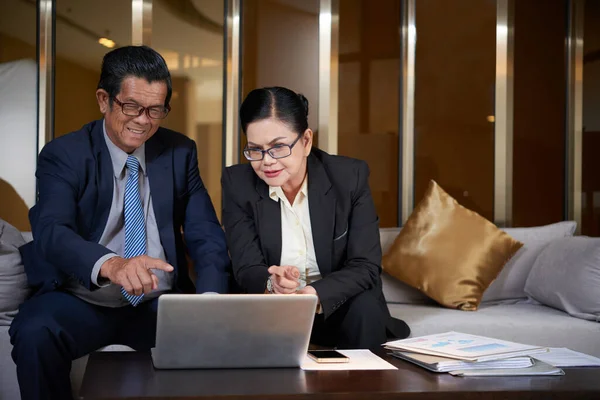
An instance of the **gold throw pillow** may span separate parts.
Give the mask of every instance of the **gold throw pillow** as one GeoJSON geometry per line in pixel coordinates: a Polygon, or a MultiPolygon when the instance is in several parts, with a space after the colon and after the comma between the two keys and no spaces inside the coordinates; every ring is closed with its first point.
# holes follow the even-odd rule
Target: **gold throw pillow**
{"type": "Polygon", "coordinates": [[[383,267],[386,272],[398,279],[420,290],[443,306],[465,310],[476,310],[486,289],[497,276],[506,263],[523,245],[480,215],[462,206],[436,183],[432,180],[423,198],[414,210],[389,250],[383,258],[383,267]]]}

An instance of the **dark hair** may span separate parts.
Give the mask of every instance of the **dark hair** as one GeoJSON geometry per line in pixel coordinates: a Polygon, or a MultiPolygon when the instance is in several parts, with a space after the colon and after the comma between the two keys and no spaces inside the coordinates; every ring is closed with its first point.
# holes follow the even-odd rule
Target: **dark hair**
{"type": "Polygon", "coordinates": [[[275,118],[286,125],[293,131],[300,135],[308,129],[308,120],[307,120],[309,108],[308,101],[302,94],[298,94],[291,90],[283,87],[267,87],[253,90],[247,95],[240,108],[240,118],[243,132],[246,133],[248,125],[254,122],[270,118],[275,118]]]}
{"type": "Polygon", "coordinates": [[[102,63],[100,80],[97,89],[103,89],[109,94],[110,100],[110,104],[112,107],[112,98],[119,94],[123,80],[129,76],[146,79],[150,84],[156,81],[166,82],[167,88],[167,94],[164,105],[168,107],[172,93],[172,88],[171,77],[168,68],[164,59],[159,53],[147,46],[124,46],[111,51],[105,54],[102,63]]]}

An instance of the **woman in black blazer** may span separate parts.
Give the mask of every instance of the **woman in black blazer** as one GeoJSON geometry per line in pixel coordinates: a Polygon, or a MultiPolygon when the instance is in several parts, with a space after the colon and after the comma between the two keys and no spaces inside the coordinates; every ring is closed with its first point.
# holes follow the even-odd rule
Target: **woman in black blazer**
{"type": "Polygon", "coordinates": [[[227,167],[222,178],[224,205],[222,217],[236,280],[243,291],[250,293],[315,293],[319,300],[311,338],[312,343],[341,348],[377,348],[389,338],[405,338],[411,331],[403,321],[391,318],[381,290],[381,252],[378,219],[368,183],[369,169],[364,161],[329,154],[312,147],[313,132],[307,127],[308,103],[305,97],[285,88],[274,87],[253,90],[245,99],[240,110],[241,126],[249,141],[243,153],[250,163],[227,167]]]}

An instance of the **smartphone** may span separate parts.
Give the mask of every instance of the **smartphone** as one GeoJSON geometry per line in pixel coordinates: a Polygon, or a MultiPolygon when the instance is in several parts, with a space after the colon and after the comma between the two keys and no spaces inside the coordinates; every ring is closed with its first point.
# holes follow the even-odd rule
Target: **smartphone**
{"type": "Polygon", "coordinates": [[[308,356],[312,359],[318,363],[345,363],[349,362],[349,358],[337,351],[333,350],[308,350],[308,356]]]}

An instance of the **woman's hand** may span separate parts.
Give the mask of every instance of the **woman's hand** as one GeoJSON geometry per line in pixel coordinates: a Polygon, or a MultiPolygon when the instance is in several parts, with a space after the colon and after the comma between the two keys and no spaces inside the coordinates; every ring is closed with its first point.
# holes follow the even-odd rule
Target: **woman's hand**
{"type": "Polygon", "coordinates": [[[297,291],[297,294],[312,294],[317,295],[317,293],[313,286],[308,285],[306,286],[300,290],[297,291]]]}
{"type": "Polygon", "coordinates": [[[278,266],[274,265],[269,267],[268,271],[271,275],[271,279],[273,287],[273,292],[276,294],[288,294],[295,293],[300,284],[298,280],[300,277],[300,273],[297,267],[293,266],[278,266]]]}
{"type": "Polygon", "coordinates": [[[313,286],[309,285],[308,285],[303,288],[302,289],[297,291],[297,294],[312,294],[317,296],[317,307],[315,311],[318,315],[322,313],[322,307],[316,291],[313,286]]]}

